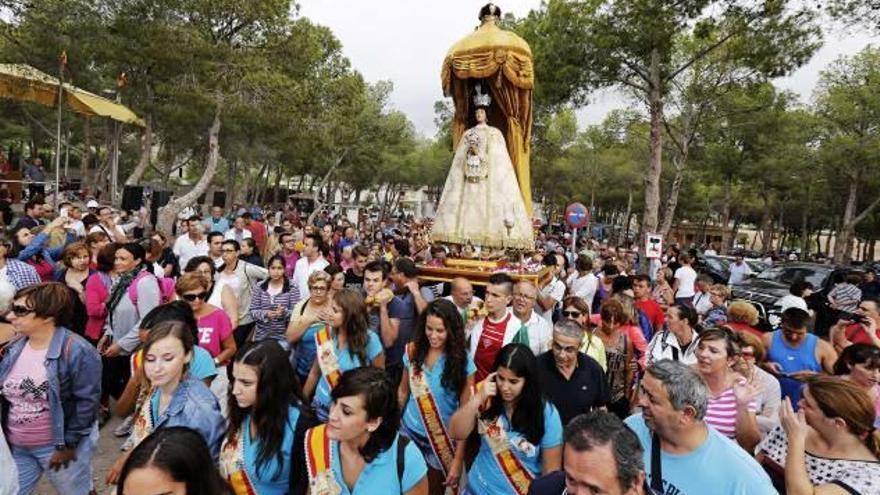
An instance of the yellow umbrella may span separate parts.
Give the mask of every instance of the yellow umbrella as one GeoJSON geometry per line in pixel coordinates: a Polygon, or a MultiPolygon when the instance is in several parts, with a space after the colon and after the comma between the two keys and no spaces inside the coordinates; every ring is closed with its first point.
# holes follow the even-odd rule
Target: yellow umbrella
{"type": "MultiPolygon", "coordinates": [[[[0,97],[32,102],[47,106],[55,107],[58,91],[58,79],[27,65],[21,64],[0,64],[0,97]]],[[[126,106],[76,87],[66,83],[62,86],[65,106],[78,113],[90,116],[96,116],[107,117],[120,122],[145,127],[145,122],[126,106]]]]}

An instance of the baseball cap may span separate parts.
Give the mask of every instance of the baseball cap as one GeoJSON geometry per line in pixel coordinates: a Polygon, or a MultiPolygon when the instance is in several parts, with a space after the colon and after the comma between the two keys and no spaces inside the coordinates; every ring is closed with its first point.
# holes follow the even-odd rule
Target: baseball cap
{"type": "Polygon", "coordinates": [[[93,200],[89,200],[86,205],[87,208],[97,208],[99,207],[99,203],[96,200],[92,199],[93,200]]]}

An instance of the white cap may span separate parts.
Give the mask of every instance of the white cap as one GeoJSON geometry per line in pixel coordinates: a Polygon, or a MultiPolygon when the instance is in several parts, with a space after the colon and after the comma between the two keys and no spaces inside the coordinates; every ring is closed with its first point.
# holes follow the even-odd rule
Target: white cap
{"type": "Polygon", "coordinates": [[[87,208],[97,208],[99,207],[99,203],[96,200],[92,199],[93,200],[89,200],[86,205],[87,208]]]}

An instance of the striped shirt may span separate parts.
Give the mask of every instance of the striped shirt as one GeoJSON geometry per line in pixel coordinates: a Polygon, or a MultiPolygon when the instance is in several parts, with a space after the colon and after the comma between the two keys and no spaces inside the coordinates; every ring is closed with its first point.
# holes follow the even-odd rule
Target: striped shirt
{"type": "MultiPolygon", "coordinates": [[[[735,439],[736,435],[736,423],[737,405],[733,387],[732,386],[709,400],[707,409],[704,420],[709,426],[728,438],[735,439]]],[[[757,405],[753,400],[749,405],[749,411],[753,412],[757,412],[757,405]]]]}
{"type": "Polygon", "coordinates": [[[302,298],[296,285],[285,279],[284,284],[280,292],[271,295],[268,285],[268,281],[253,286],[250,307],[250,313],[255,323],[254,341],[259,341],[270,339],[286,342],[286,329],[291,317],[291,313],[294,307],[302,298]],[[284,312],[278,317],[270,318],[267,311],[281,308],[284,312]]]}

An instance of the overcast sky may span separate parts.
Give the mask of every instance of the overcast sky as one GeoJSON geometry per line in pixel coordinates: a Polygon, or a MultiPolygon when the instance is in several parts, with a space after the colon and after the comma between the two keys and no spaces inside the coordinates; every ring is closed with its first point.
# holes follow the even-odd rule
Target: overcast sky
{"type": "MultiPolygon", "coordinates": [[[[452,44],[472,31],[479,23],[477,16],[480,8],[487,0],[301,0],[301,15],[330,28],[343,45],[343,50],[355,69],[362,73],[367,81],[390,80],[395,85],[390,105],[407,114],[419,132],[427,136],[434,135],[433,103],[443,98],[440,82],[440,69],[447,50],[452,44]]],[[[805,101],[809,99],[821,71],[827,64],[842,55],[852,55],[871,43],[880,45],[880,39],[861,32],[838,31],[826,34],[825,45],[810,62],[789,77],[777,81],[778,86],[799,93],[805,101]]],[[[578,112],[581,125],[599,123],[611,109],[626,107],[629,103],[614,91],[604,91],[594,95],[592,103],[578,112]]],[[[497,3],[506,12],[511,12],[520,17],[540,6],[540,0],[503,0],[497,3]]]]}

